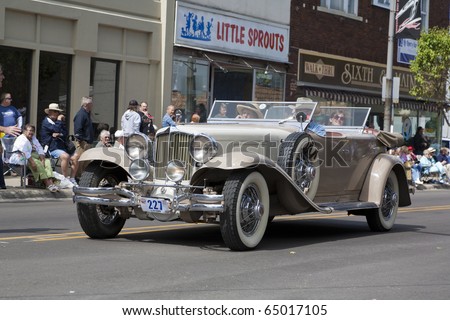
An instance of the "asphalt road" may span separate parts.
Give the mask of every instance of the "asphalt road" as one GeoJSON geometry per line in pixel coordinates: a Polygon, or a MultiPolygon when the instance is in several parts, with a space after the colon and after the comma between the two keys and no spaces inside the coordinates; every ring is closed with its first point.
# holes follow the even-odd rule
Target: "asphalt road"
{"type": "Polygon", "coordinates": [[[109,240],[92,240],[85,236],[78,223],[74,204],[70,201],[23,203],[3,203],[0,209],[0,299],[184,299],[328,299],[407,299],[431,300],[438,299],[450,299],[450,209],[449,190],[417,191],[413,198],[413,206],[400,209],[395,228],[387,233],[371,233],[363,217],[348,216],[342,211],[330,215],[312,214],[282,217],[271,223],[263,240],[257,250],[246,252],[231,252],[223,244],[218,226],[147,222],[134,219],[127,222],[123,231],[117,238],[109,240]]]}

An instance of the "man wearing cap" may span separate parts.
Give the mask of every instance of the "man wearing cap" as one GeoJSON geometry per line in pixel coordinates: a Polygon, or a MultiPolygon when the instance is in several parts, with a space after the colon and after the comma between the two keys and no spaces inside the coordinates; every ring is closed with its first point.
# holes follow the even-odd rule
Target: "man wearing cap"
{"type": "Polygon", "coordinates": [[[138,109],[139,104],[136,100],[132,99],[130,101],[127,109],[123,115],[121,119],[121,126],[124,133],[124,136],[127,137],[134,133],[139,132],[140,130],[141,121],[141,117],[137,111],[138,109]]]}
{"type": "Polygon", "coordinates": [[[117,130],[114,135],[116,142],[115,140],[114,147],[121,149],[124,149],[124,134],[123,130],[117,130]]]}
{"type": "Polygon", "coordinates": [[[62,113],[63,111],[57,103],[52,103],[44,110],[47,115],[42,122],[41,131],[41,141],[42,145],[47,146],[51,157],[55,159],[60,159],[60,163],[62,174],[70,180],[74,184],[76,184],[75,178],[78,167],[77,157],[73,154],[68,153],[66,142],[67,140],[67,131],[65,123],[65,117],[62,113]],[[68,173],[70,163],[71,170],[70,175],[68,173]]]}

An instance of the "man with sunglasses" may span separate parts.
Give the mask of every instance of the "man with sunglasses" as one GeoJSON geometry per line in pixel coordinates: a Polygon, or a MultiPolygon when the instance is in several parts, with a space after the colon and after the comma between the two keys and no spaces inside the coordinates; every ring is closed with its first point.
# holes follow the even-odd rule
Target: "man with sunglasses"
{"type": "Polygon", "coordinates": [[[345,117],[343,112],[341,111],[336,111],[338,112],[333,112],[329,120],[330,124],[330,125],[335,126],[342,126],[344,125],[345,117]]]}

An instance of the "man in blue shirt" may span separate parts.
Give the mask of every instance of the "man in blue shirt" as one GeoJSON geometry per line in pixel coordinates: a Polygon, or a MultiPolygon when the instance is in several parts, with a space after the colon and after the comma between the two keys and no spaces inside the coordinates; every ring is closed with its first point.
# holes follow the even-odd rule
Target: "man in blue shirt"
{"type": "Polygon", "coordinates": [[[57,103],[50,103],[48,108],[44,110],[47,115],[42,122],[41,131],[41,144],[48,147],[48,150],[53,159],[60,159],[61,163],[60,163],[62,174],[70,180],[74,184],[76,184],[75,178],[78,166],[77,157],[73,154],[69,154],[66,144],[67,138],[67,130],[65,124],[65,118],[62,113],[63,111],[57,103]],[[69,165],[71,169],[70,176],[69,173],[69,165]]]}
{"type": "MultiPolygon", "coordinates": [[[[74,131],[76,151],[75,153],[77,162],[83,152],[91,148],[94,140],[94,130],[91,118],[91,111],[93,107],[93,101],[92,97],[83,97],[81,100],[81,108],[77,113],[74,118],[74,131]]],[[[84,171],[86,162],[82,162],[84,163],[79,163],[77,173],[81,174],[84,171]]]]}
{"type": "Polygon", "coordinates": [[[3,93],[0,97],[0,124],[7,127],[12,126],[17,126],[18,128],[22,128],[22,124],[23,119],[20,113],[15,107],[11,105],[12,97],[10,93],[3,93]]]}
{"type": "Polygon", "coordinates": [[[169,105],[166,110],[166,114],[164,116],[162,120],[162,127],[177,126],[175,125],[179,124],[179,121],[175,122],[173,119],[173,117],[175,113],[175,108],[173,105],[169,105]]]}
{"type": "MultiPolygon", "coordinates": [[[[3,115],[0,115],[0,138],[1,138],[5,135],[16,136],[20,135],[21,131],[20,127],[16,126],[16,124],[15,124],[11,126],[5,124],[4,122],[3,115]]],[[[2,161],[3,149],[1,142],[0,145],[0,189],[6,189],[6,186],[3,174],[3,159],[2,161]]],[[[2,65],[0,63],[0,89],[2,88],[2,84],[5,77],[3,73],[2,65]]],[[[6,98],[8,95],[6,94],[1,96],[6,98]]],[[[9,93],[9,98],[11,98],[11,96],[9,93]]],[[[3,101],[3,97],[1,100],[3,101]]]]}

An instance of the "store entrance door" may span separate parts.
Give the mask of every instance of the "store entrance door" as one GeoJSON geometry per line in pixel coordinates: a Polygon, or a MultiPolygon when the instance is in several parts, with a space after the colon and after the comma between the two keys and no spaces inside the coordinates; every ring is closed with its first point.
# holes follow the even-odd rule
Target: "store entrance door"
{"type": "Polygon", "coordinates": [[[229,69],[225,72],[217,68],[213,68],[214,84],[212,101],[217,100],[245,100],[252,101],[253,78],[253,74],[252,70],[238,69],[229,69]]]}

